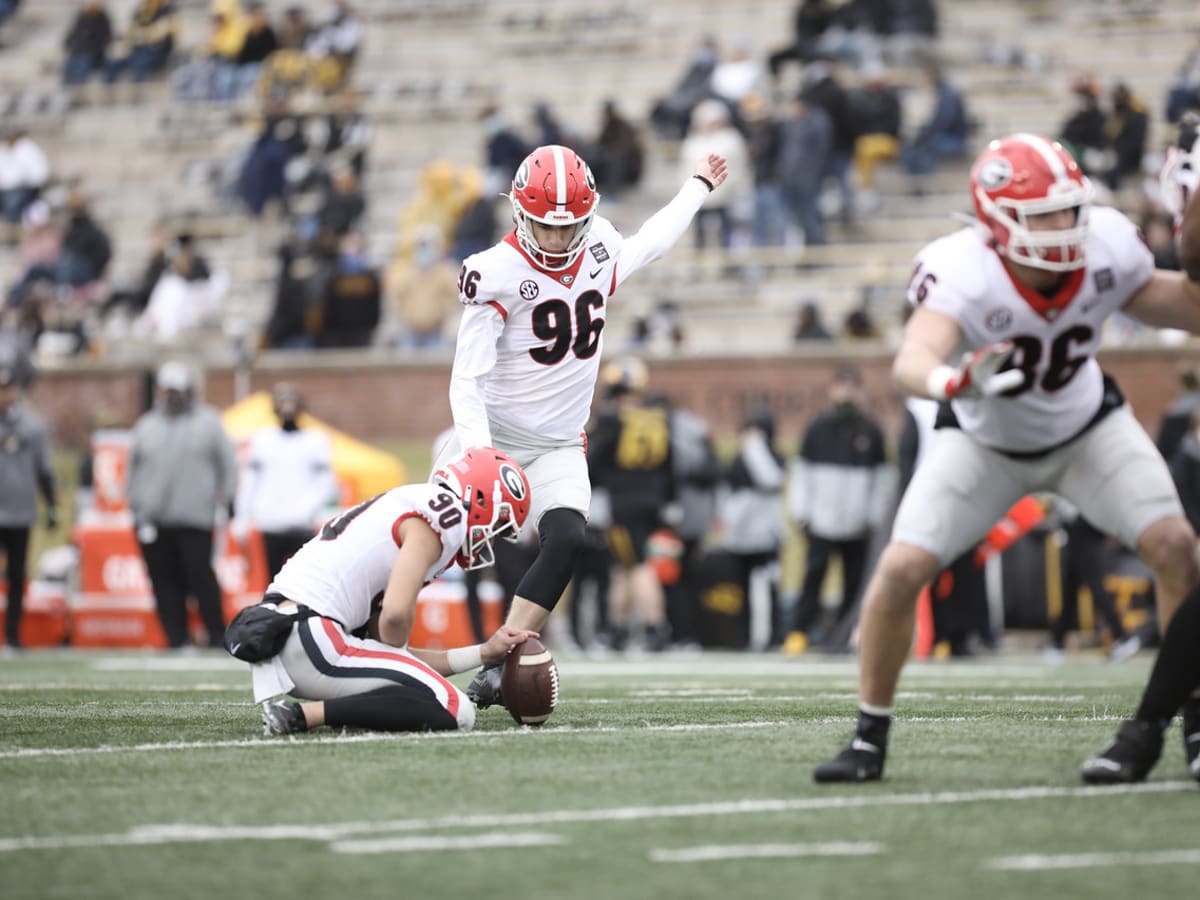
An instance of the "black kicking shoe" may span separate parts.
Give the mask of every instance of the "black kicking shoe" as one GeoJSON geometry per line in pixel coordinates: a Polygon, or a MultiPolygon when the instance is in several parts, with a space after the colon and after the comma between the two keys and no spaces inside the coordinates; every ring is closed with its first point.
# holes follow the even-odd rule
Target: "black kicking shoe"
{"type": "Polygon", "coordinates": [[[261,707],[262,718],[264,729],[263,733],[267,736],[291,734],[307,730],[307,722],[299,703],[278,698],[274,698],[264,702],[261,707]]]}
{"type": "Polygon", "coordinates": [[[1191,775],[1195,780],[1200,781],[1200,697],[1193,696],[1186,701],[1182,709],[1182,727],[1185,755],[1191,775]]]}
{"type": "Polygon", "coordinates": [[[1081,770],[1082,780],[1089,784],[1114,784],[1139,782],[1144,780],[1159,758],[1162,749],[1163,739],[1161,730],[1153,723],[1130,719],[1121,724],[1113,741],[1107,748],[1084,763],[1081,770]]]}
{"type": "Polygon", "coordinates": [[[881,780],[885,757],[885,749],[856,737],[849,745],[833,758],[817,766],[813,771],[813,779],[819,783],[858,783],[881,780]]]}
{"type": "Polygon", "coordinates": [[[467,697],[480,709],[485,709],[491,706],[502,702],[501,689],[501,681],[502,665],[499,664],[482,668],[472,680],[466,690],[467,697]]]}

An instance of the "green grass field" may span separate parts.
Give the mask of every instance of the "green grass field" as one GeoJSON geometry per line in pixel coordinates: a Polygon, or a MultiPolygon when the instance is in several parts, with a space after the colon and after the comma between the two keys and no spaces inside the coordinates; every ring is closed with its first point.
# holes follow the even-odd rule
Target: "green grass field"
{"type": "Polygon", "coordinates": [[[540,730],[518,729],[501,709],[483,711],[474,734],[396,736],[323,732],[292,738],[263,738],[243,665],[218,655],[32,652],[0,661],[0,898],[21,898],[633,898],[784,897],[829,898],[1147,898],[1195,896],[1200,860],[1200,788],[1187,778],[1177,725],[1150,783],[1127,789],[1085,788],[1077,777],[1080,760],[1104,743],[1136,700],[1150,661],[1143,656],[1120,666],[1082,658],[1052,669],[1032,658],[1002,656],[979,662],[913,664],[907,669],[885,782],[867,786],[816,786],[808,773],[851,732],[855,676],[853,660],[726,655],[601,661],[561,659],[563,701],[548,725],[540,730]]]}

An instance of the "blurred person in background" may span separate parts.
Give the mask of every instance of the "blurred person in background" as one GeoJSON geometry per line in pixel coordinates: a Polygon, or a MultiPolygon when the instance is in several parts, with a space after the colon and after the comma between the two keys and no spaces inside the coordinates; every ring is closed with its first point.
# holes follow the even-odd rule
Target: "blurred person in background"
{"type": "Polygon", "coordinates": [[[113,37],[112,25],[105,3],[93,0],[80,4],[79,10],[64,40],[65,58],[62,71],[62,81],[65,86],[83,85],[93,72],[103,72],[106,64],[108,49],[113,37]]]}
{"type": "Polygon", "coordinates": [[[719,155],[728,161],[729,178],[725,190],[711,198],[696,214],[693,229],[693,243],[698,250],[710,245],[726,249],[732,245],[736,219],[752,201],[752,171],[749,164],[749,154],[744,136],[733,125],[728,104],[710,97],[696,105],[692,112],[692,126],[679,151],[679,175],[684,178],[693,168],[695,159],[709,153],[719,155]],[[715,230],[716,241],[708,235],[715,230]]]}
{"type": "Polygon", "coordinates": [[[109,59],[106,69],[106,78],[109,83],[115,82],[123,72],[128,71],[133,82],[140,83],[167,69],[174,48],[178,30],[178,16],[172,0],[141,0],[133,11],[129,27],[122,39],[126,54],[109,59]]]}
{"type": "Polygon", "coordinates": [[[317,335],[317,346],[329,348],[359,348],[369,346],[381,319],[382,309],[382,291],[380,274],[366,255],[365,237],[361,232],[351,231],[340,238],[337,258],[326,288],[320,330],[317,335]]]}
{"type": "Polygon", "coordinates": [[[251,528],[262,534],[269,577],[273,578],[292,555],[313,536],[327,512],[338,505],[339,490],[333,467],[332,445],[326,432],[303,424],[304,398],[293,384],[280,382],[272,390],[273,411],[278,423],[258,430],[252,437],[239,480],[235,516],[231,526],[235,539],[244,544],[251,528]]]}
{"type": "Polygon", "coordinates": [[[50,178],[51,170],[46,156],[38,144],[21,127],[11,124],[0,125],[0,211],[11,224],[20,224],[25,211],[40,195],[50,178]]]}
{"type": "Polygon", "coordinates": [[[11,338],[0,344],[0,552],[4,554],[7,589],[7,605],[5,617],[5,636],[7,647],[14,650],[21,648],[20,627],[26,583],[27,559],[30,534],[38,518],[37,495],[39,491],[45,503],[47,528],[57,531],[59,520],[49,430],[41,418],[25,402],[24,396],[33,375],[27,348],[11,338]]]}
{"type": "Polygon", "coordinates": [[[195,597],[210,647],[221,647],[224,630],[221,591],[212,567],[215,523],[234,505],[237,473],[234,451],[217,410],[198,399],[194,372],[181,361],[167,361],[157,371],[154,405],[135,422],[128,466],[128,499],[136,534],[155,597],[158,616],[170,648],[179,649],[188,646],[187,597],[195,597]]]}
{"type": "Polygon", "coordinates": [[[408,349],[433,349],[449,346],[454,336],[446,331],[455,319],[460,308],[457,298],[458,265],[444,256],[441,230],[436,225],[428,224],[418,231],[410,259],[395,258],[389,264],[385,273],[385,291],[387,310],[384,343],[408,349]]]}

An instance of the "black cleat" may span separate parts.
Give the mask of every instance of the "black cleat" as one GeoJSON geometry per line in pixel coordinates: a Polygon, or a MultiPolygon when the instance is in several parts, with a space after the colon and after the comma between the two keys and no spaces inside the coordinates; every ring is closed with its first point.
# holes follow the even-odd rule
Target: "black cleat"
{"type": "Polygon", "coordinates": [[[1129,718],[1121,724],[1113,741],[1107,748],[1084,763],[1081,770],[1082,780],[1089,784],[1115,784],[1139,782],[1144,780],[1159,758],[1163,743],[1163,736],[1159,727],[1153,723],[1129,718]]]}
{"type": "Polygon", "coordinates": [[[833,758],[817,766],[813,771],[813,779],[819,783],[858,783],[881,780],[885,757],[885,749],[856,737],[849,745],[833,758]]]}
{"type": "Polygon", "coordinates": [[[263,733],[267,736],[278,735],[284,735],[307,731],[308,727],[306,719],[299,703],[278,698],[274,698],[264,702],[261,707],[262,718],[264,729],[263,733]]]}
{"type": "Polygon", "coordinates": [[[502,702],[501,689],[501,682],[502,664],[482,668],[472,680],[466,690],[467,697],[480,709],[485,709],[491,706],[502,702]]]}
{"type": "Polygon", "coordinates": [[[1196,780],[1200,782],[1200,697],[1193,696],[1186,701],[1182,709],[1182,728],[1185,756],[1191,776],[1196,780]]]}

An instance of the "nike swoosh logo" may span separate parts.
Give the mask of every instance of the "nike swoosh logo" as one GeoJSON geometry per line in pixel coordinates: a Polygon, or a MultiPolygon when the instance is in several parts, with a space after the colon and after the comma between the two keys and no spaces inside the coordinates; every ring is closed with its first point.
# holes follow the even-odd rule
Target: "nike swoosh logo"
{"type": "Polygon", "coordinates": [[[876,746],[857,737],[852,740],[851,749],[878,754],[881,750],[876,746]]]}
{"type": "Polygon", "coordinates": [[[241,642],[234,642],[230,647],[230,651],[231,655],[236,655],[237,651],[241,647],[241,642]]]}
{"type": "Polygon", "coordinates": [[[590,273],[590,278],[594,280],[603,270],[603,267],[601,267],[590,273]]]}

